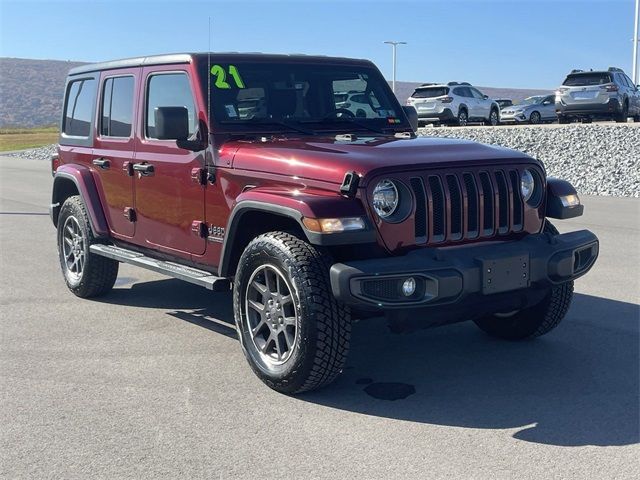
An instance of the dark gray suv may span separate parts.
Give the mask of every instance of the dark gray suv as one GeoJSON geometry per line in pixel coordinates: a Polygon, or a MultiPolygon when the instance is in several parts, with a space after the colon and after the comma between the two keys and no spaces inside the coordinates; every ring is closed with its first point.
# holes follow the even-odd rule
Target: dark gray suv
{"type": "Polygon", "coordinates": [[[589,121],[596,118],[606,118],[613,119],[619,122],[627,122],[628,117],[633,117],[634,121],[640,121],[640,92],[638,88],[620,68],[611,67],[605,71],[590,71],[574,70],[567,76],[562,85],[556,92],[555,107],[559,123],[569,123],[574,117],[589,121]]]}

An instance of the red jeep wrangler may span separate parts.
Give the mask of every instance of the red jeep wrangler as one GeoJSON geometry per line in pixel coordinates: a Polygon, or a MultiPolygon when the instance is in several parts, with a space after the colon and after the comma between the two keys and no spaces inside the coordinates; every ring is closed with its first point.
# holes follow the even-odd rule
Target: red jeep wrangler
{"type": "Polygon", "coordinates": [[[579,216],[583,209],[572,185],[546,176],[542,163],[519,152],[458,140],[415,138],[416,114],[410,106],[402,108],[377,68],[369,61],[327,57],[207,53],[153,56],[88,65],[71,70],[66,84],[59,152],[52,160],[54,180],[50,218],[57,227],[60,264],[69,289],[80,298],[106,294],[113,286],[122,261],[215,290],[233,290],[234,313],[240,343],[252,369],[268,386],[282,392],[295,393],[318,388],[334,380],[345,366],[352,319],[384,314],[401,322],[416,319],[430,325],[471,319],[487,333],[512,340],[540,336],[558,325],[571,303],[574,279],[588,272],[598,256],[597,236],[585,230],[560,235],[547,219],[579,216]]]}

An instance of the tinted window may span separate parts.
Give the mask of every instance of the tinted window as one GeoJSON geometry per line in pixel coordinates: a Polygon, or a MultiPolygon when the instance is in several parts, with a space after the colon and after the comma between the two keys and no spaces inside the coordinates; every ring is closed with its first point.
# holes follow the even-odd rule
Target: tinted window
{"type": "Polygon", "coordinates": [[[484,99],[484,94],[481,93],[481,92],[474,88],[469,88],[470,91],[473,96],[478,99],[484,99]]]}
{"type": "Polygon", "coordinates": [[[611,74],[604,72],[599,73],[595,72],[584,73],[572,74],[568,75],[563,84],[563,85],[568,86],[586,86],[599,85],[608,83],[612,82],[611,74]]]}
{"type": "Polygon", "coordinates": [[[91,129],[93,107],[95,99],[95,94],[96,82],[93,78],[75,81],[70,83],[67,92],[67,96],[65,104],[65,111],[63,131],[67,136],[89,137],[91,129]]]}
{"type": "Polygon", "coordinates": [[[413,93],[412,98],[431,98],[443,96],[447,95],[449,92],[449,87],[433,87],[431,88],[422,88],[418,89],[413,93]]]}
{"type": "Polygon", "coordinates": [[[130,76],[123,77],[109,78],[105,80],[102,99],[101,118],[101,135],[105,136],[122,137],[129,137],[131,133],[133,105],[134,78],[130,76]]]}
{"type": "Polygon", "coordinates": [[[623,74],[623,75],[626,80],[628,84],[631,88],[635,88],[635,85],[634,85],[632,80],[625,74],[623,74]]]}
{"type": "Polygon", "coordinates": [[[147,98],[146,127],[146,136],[149,138],[155,138],[155,109],[159,107],[179,106],[187,108],[188,112],[190,127],[190,136],[196,131],[196,122],[195,107],[188,78],[186,74],[180,73],[173,73],[171,74],[159,74],[151,76],[148,83],[147,98]]]}
{"type": "Polygon", "coordinates": [[[459,87],[454,89],[454,93],[460,96],[470,98],[473,96],[469,88],[467,87],[459,87]]]}

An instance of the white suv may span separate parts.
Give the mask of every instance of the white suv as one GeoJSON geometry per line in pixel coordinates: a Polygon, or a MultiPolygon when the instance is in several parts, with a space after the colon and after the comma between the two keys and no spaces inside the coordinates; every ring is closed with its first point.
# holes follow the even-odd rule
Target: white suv
{"type": "Polygon", "coordinates": [[[500,109],[498,103],[483,94],[476,88],[465,82],[450,82],[446,84],[424,84],[417,88],[407,101],[407,105],[412,106],[416,109],[419,119],[419,124],[431,123],[440,124],[444,123],[449,124],[466,125],[470,122],[482,122],[487,125],[497,126],[500,121],[500,109]]]}

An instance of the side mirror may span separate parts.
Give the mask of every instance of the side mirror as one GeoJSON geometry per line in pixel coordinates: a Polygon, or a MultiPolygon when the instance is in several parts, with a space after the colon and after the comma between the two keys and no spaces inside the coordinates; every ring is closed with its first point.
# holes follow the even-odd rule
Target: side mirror
{"type": "Polygon", "coordinates": [[[411,126],[413,131],[416,132],[418,128],[418,114],[416,109],[412,106],[402,106],[403,110],[411,126]]]}
{"type": "Polygon", "coordinates": [[[487,100],[488,98],[489,100],[489,96],[487,95],[483,95],[483,99],[487,100]]]}
{"type": "Polygon", "coordinates": [[[164,140],[186,140],[189,136],[189,124],[188,111],[186,107],[170,106],[172,107],[158,107],[154,109],[155,121],[155,128],[156,138],[164,140]]]}

